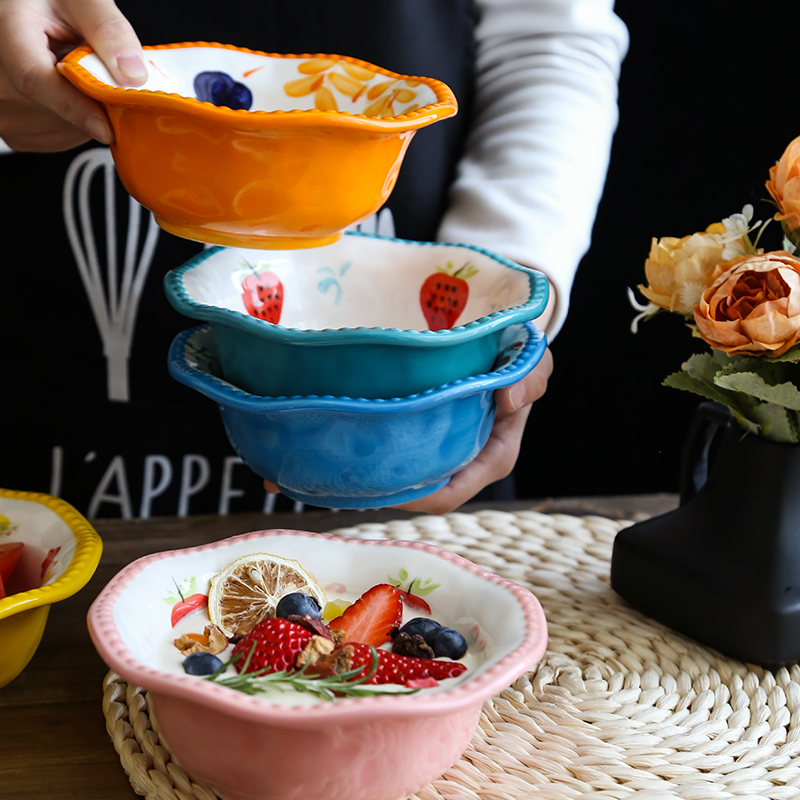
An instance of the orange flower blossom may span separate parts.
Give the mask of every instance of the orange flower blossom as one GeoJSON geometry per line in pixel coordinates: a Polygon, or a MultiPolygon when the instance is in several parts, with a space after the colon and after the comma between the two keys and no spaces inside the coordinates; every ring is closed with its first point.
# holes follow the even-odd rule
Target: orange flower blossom
{"type": "Polygon", "coordinates": [[[770,178],[766,183],[766,187],[778,206],[779,211],[775,215],[775,219],[784,223],[784,230],[795,231],[800,228],[800,137],[796,137],[788,146],[780,159],[770,170],[770,178]]]}
{"type": "Polygon", "coordinates": [[[718,265],[709,276],[708,285],[693,312],[699,335],[713,348],[721,350],[730,355],[779,356],[796,343],[800,329],[800,261],[784,250],[764,253],[752,253],[736,257],[718,265]]]}

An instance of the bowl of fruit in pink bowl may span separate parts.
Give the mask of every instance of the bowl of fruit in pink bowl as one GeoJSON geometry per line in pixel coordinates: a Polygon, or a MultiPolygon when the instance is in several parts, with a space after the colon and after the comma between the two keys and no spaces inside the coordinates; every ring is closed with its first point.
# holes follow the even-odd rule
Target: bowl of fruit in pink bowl
{"type": "Polygon", "coordinates": [[[166,274],[164,286],[169,302],[184,315],[210,323],[224,379],[253,395],[277,397],[324,395],[371,399],[401,397],[489,371],[497,355],[499,340],[507,326],[536,319],[545,308],[549,287],[544,275],[481,248],[464,244],[419,242],[351,232],[334,244],[308,250],[264,251],[235,248],[211,248],[166,274]]]}
{"type": "Polygon", "coordinates": [[[102,551],[102,543],[94,528],[72,507],[58,498],[44,494],[0,489],[0,688],[9,683],[21,673],[33,656],[42,637],[51,605],[70,597],[84,587],[94,573],[102,551]]]}
{"type": "Polygon", "coordinates": [[[410,796],[443,774],[464,752],[477,726],[484,701],[508,686],[542,657],[548,634],[542,608],[532,592],[443,549],[421,542],[359,539],[289,530],[268,530],[241,535],[201,547],[155,554],[132,562],[113,578],[96,599],[87,617],[92,640],[105,663],[131,684],[146,688],[164,742],[191,777],[207,784],[224,800],[285,800],[320,796],[330,800],[399,800],[410,796]]]}

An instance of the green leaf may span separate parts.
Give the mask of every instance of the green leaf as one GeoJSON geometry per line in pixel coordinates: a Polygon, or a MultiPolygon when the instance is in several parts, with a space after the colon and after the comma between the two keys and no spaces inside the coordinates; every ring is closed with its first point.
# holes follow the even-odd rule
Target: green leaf
{"type": "Polygon", "coordinates": [[[796,344],[784,353],[782,355],[770,358],[769,361],[773,363],[780,362],[786,362],[797,363],[800,359],[800,345],[796,344]]]}
{"type": "Polygon", "coordinates": [[[794,384],[789,382],[774,384],[768,383],[760,374],[753,372],[732,372],[727,374],[721,374],[716,378],[715,383],[722,388],[743,393],[783,408],[800,411],[800,391],[794,384]]]}
{"type": "Polygon", "coordinates": [[[772,441],[787,443],[798,443],[800,439],[800,421],[796,412],[788,410],[781,406],[771,403],[762,403],[754,411],[761,424],[761,436],[772,441]]]}
{"type": "Polygon", "coordinates": [[[737,421],[746,431],[758,435],[761,428],[760,424],[753,419],[753,409],[758,401],[752,400],[748,403],[746,397],[737,397],[736,393],[717,387],[713,382],[713,374],[710,381],[685,371],[670,374],[663,382],[665,386],[691,392],[707,399],[722,403],[731,409],[737,421]]]}

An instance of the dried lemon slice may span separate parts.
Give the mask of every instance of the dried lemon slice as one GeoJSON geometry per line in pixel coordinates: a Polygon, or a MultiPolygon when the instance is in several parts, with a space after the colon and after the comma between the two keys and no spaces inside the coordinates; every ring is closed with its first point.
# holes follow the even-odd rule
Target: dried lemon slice
{"type": "Polygon", "coordinates": [[[216,625],[228,636],[247,633],[261,620],[273,616],[278,602],[283,595],[293,592],[304,592],[315,597],[323,608],[327,601],[324,590],[308,572],[295,560],[267,553],[257,553],[241,557],[229,564],[210,580],[209,589],[208,611],[211,622],[216,625]]]}

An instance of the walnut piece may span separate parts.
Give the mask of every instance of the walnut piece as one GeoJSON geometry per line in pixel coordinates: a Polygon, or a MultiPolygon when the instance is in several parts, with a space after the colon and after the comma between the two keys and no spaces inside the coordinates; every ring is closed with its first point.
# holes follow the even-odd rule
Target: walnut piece
{"type": "Polygon", "coordinates": [[[326,677],[342,674],[352,669],[352,661],[354,649],[351,644],[350,645],[338,646],[331,652],[323,656],[315,662],[309,665],[309,672],[326,677]]]}
{"type": "Polygon", "coordinates": [[[298,668],[302,668],[306,665],[315,665],[329,655],[334,650],[334,644],[332,640],[318,635],[313,635],[311,639],[302,651],[298,655],[295,663],[298,668]]]}
{"type": "Polygon", "coordinates": [[[228,640],[220,629],[214,624],[206,626],[203,634],[185,634],[174,640],[174,646],[185,656],[199,652],[207,652],[215,655],[225,650],[228,644],[228,640]]]}

